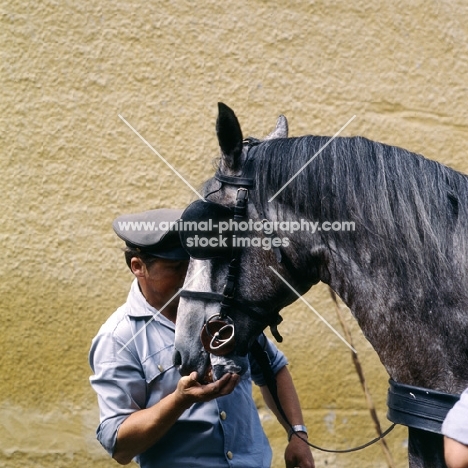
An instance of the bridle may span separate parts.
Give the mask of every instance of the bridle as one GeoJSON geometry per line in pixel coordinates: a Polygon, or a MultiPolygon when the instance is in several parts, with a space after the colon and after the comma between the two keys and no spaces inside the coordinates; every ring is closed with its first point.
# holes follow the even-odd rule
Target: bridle
{"type": "MultiPolygon", "coordinates": [[[[223,356],[235,350],[235,331],[234,322],[231,317],[234,306],[241,306],[251,318],[265,324],[265,317],[254,310],[246,303],[241,302],[235,298],[236,287],[240,271],[239,261],[241,252],[240,247],[231,244],[231,253],[225,286],[222,293],[197,291],[182,289],[179,296],[197,300],[218,301],[220,305],[220,311],[207,319],[202,329],[200,337],[205,351],[216,356],[223,356]]],[[[324,449],[309,442],[298,434],[290,422],[283,409],[278,396],[276,379],[271,368],[268,356],[256,339],[250,350],[260,367],[271,395],[282,417],[291,430],[292,434],[299,438],[310,447],[326,452],[337,453],[345,453],[357,451],[367,447],[381,440],[395,427],[395,423],[379,436],[367,443],[350,449],[340,450],[324,449]]],[[[214,177],[222,184],[237,187],[236,201],[233,211],[233,222],[238,223],[247,218],[247,209],[249,190],[254,189],[254,179],[251,173],[251,161],[247,160],[248,165],[245,176],[227,176],[217,171],[214,177]]],[[[283,340],[276,327],[283,321],[278,309],[271,322],[266,324],[270,328],[275,339],[280,342],[283,340]]],[[[251,146],[259,144],[260,140],[248,139],[243,142],[243,151],[247,154],[251,146]]],[[[275,252],[278,263],[287,258],[278,246],[275,252]]],[[[205,200],[197,200],[188,207],[182,216],[193,206],[202,203],[212,203],[205,200]]],[[[214,258],[216,257],[208,256],[203,259],[214,258]]]]}
{"type": "MultiPolygon", "coordinates": [[[[206,352],[219,356],[223,356],[233,351],[235,346],[235,333],[234,322],[230,316],[234,307],[241,307],[249,317],[265,325],[265,317],[244,302],[239,301],[235,297],[236,288],[240,271],[240,257],[242,247],[231,245],[230,259],[225,284],[222,293],[197,291],[182,289],[179,296],[200,300],[217,301],[221,304],[219,313],[211,316],[204,324],[201,334],[201,340],[206,352]]],[[[245,176],[228,176],[217,171],[214,177],[222,184],[237,187],[236,200],[232,213],[233,226],[238,226],[240,222],[247,219],[247,209],[249,190],[254,189],[254,178],[249,174],[245,176]]],[[[282,338],[277,329],[282,320],[278,310],[271,320],[266,323],[270,328],[274,337],[281,343],[282,338]]],[[[250,148],[261,141],[253,139],[246,139],[243,149],[246,155],[250,148]]],[[[277,259],[281,260],[284,256],[281,252],[275,251],[277,259]]],[[[202,203],[213,203],[205,200],[198,200],[191,205],[202,203]]],[[[184,213],[181,218],[184,219],[184,213]]]]}

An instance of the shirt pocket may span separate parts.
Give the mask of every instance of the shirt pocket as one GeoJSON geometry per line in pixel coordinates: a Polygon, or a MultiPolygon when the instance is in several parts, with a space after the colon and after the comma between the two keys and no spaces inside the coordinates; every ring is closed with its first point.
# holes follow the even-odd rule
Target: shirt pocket
{"type": "Polygon", "coordinates": [[[147,390],[146,403],[146,407],[152,406],[171,393],[175,391],[177,384],[181,377],[177,366],[174,366],[172,359],[174,346],[172,345],[154,353],[146,358],[142,363],[142,365],[145,377],[147,390]]]}
{"type": "Polygon", "coordinates": [[[159,350],[146,358],[142,363],[144,373],[147,384],[149,384],[156,379],[161,379],[164,375],[164,374],[174,370],[173,357],[174,346],[172,345],[165,348],[159,350]]]}

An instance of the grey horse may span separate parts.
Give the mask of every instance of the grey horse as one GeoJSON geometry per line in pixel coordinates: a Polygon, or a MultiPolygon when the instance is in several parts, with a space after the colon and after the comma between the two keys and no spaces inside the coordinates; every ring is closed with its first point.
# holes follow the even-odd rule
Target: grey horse
{"type": "MultiPolygon", "coordinates": [[[[241,373],[245,367],[245,357],[257,336],[268,326],[275,327],[279,320],[279,311],[320,281],[329,285],[348,306],[394,382],[455,394],[461,393],[468,385],[468,211],[468,178],[459,172],[406,150],[357,137],[306,136],[288,139],[286,119],[280,119],[278,129],[266,140],[244,140],[238,119],[230,108],[220,103],[216,129],[221,153],[217,174],[203,185],[206,206],[199,206],[214,218],[235,211],[240,188],[232,180],[250,181],[245,221],[269,223],[272,230],[243,230],[243,246],[234,245],[240,231],[234,227],[227,236],[228,243],[210,252],[210,245],[195,252],[189,266],[185,290],[208,293],[196,296],[182,295],[176,328],[175,360],[184,374],[196,369],[202,377],[215,359],[217,376],[226,371],[241,373]],[[234,250],[236,258],[234,295],[229,304],[229,348],[224,356],[207,351],[199,338],[206,322],[221,315],[222,297],[234,250]],[[301,229],[285,233],[280,230],[282,222],[303,222],[301,229]],[[354,230],[331,229],[337,220],[353,223],[354,230]],[[306,230],[307,221],[325,229],[306,230]]],[[[409,463],[411,468],[444,467],[442,437],[436,433],[409,427],[409,463]]]]}

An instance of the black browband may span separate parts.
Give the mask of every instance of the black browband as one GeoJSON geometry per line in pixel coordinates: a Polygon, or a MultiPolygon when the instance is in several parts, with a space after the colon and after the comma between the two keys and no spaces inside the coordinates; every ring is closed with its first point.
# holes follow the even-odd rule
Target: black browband
{"type": "Polygon", "coordinates": [[[214,177],[220,182],[235,186],[249,188],[253,188],[254,186],[254,179],[252,178],[247,178],[231,176],[227,176],[217,172],[214,177]]]}

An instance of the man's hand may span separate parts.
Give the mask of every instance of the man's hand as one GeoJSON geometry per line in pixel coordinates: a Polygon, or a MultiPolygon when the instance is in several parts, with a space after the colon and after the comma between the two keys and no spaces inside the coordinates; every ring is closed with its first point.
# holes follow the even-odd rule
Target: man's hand
{"type": "Polygon", "coordinates": [[[173,425],[177,421],[184,411],[197,402],[205,402],[232,392],[240,379],[239,375],[229,374],[224,375],[219,381],[205,385],[200,384],[197,380],[197,373],[193,372],[190,376],[183,377],[179,380],[176,390],[162,399],[153,406],[132,413],[124,420],[119,429],[113,458],[121,464],[128,464],[137,455],[145,451],[161,438],[173,425]]]}
{"type": "MultiPolygon", "coordinates": [[[[295,435],[293,435],[285,451],[285,456],[284,454],[286,468],[315,468],[315,465],[310,448],[305,442],[301,440],[295,435]]],[[[298,435],[306,440],[307,440],[307,434],[299,432],[298,435]]]]}
{"type": "Polygon", "coordinates": [[[197,372],[192,372],[189,376],[185,376],[180,379],[177,386],[176,393],[180,399],[182,404],[188,405],[188,407],[195,403],[205,402],[210,401],[216,398],[230,394],[234,389],[240,380],[240,375],[227,373],[220,379],[218,381],[206,384],[202,384],[197,381],[197,372]]]}

